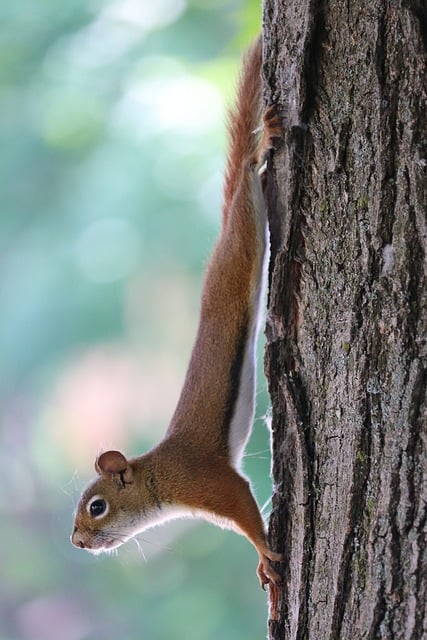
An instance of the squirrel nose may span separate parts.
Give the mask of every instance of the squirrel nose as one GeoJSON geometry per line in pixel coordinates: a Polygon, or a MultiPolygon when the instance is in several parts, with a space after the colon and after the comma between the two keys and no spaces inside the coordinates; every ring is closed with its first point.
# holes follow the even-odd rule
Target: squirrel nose
{"type": "Polygon", "coordinates": [[[75,547],[85,549],[86,545],[77,527],[74,527],[74,529],[72,535],[70,536],[70,540],[71,542],[75,547]]]}

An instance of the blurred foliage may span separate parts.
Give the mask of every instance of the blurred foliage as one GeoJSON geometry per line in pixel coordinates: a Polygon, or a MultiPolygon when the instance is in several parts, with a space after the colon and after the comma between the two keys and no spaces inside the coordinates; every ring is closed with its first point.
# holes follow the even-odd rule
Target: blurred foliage
{"type": "MultiPolygon", "coordinates": [[[[0,455],[1,461],[0,640],[123,640],[180,638],[190,640],[259,638],[265,635],[266,602],[255,577],[256,553],[242,537],[209,526],[185,521],[146,532],[137,544],[127,543],[115,557],[94,558],[71,547],[69,540],[74,504],[91,473],[93,458],[101,448],[112,446],[136,455],[161,437],[176,403],[195,331],[202,272],[219,226],[224,145],[224,104],[231,100],[240,53],[260,28],[259,0],[68,0],[29,0],[13,3],[0,0],[0,169],[1,191],[0,228],[0,455]]],[[[270,496],[268,436],[262,420],[257,420],[245,467],[262,502],[270,496]]],[[[260,394],[259,414],[266,411],[265,393],[260,394]]]]}

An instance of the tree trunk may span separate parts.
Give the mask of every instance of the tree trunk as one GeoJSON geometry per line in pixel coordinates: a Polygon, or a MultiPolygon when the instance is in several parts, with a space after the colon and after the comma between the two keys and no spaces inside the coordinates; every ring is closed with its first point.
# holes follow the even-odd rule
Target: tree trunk
{"type": "Polygon", "coordinates": [[[279,105],[284,120],[284,138],[275,152],[267,186],[271,229],[270,297],[267,324],[266,370],[272,402],[274,496],[270,532],[271,547],[284,552],[283,585],[278,600],[270,603],[270,639],[417,639],[426,638],[427,569],[425,535],[427,495],[426,470],[425,265],[426,243],[425,213],[426,153],[426,44],[427,12],[419,0],[360,0],[344,1],[267,0],[264,10],[264,67],[267,103],[279,105]]]}

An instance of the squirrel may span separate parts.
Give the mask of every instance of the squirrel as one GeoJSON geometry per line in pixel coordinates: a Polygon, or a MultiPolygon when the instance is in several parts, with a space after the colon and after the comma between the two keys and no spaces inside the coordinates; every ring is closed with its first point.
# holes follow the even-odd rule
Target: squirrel
{"type": "Polygon", "coordinates": [[[262,45],[260,37],[246,55],[237,90],[237,103],[229,116],[229,149],[225,175],[222,229],[206,273],[202,294],[199,326],[180,398],[165,436],[158,445],[143,455],[128,459],[120,451],[106,451],[96,459],[95,467],[98,477],[83,493],[77,507],[71,541],[73,545],[96,554],[114,549],[147,528],[177,517],[200,517],[244,535],[254,545],[259,557],[257,572],[262,589],[267,584],[280,585],[280,576],[271,566],[271,561],[281,561],[283,556],[269,549],[264,523],[249,483],[240,470],[242,456],[253,422],[255,398],[255,351],[259,322],[266,248],[267,220],[262,181],[263,166],[269,150],[273,148],[273,138],[281,138],[281,124],[273,106],[264,112],[261,141],[258,135],[262,111],[261,80],[262,45]]]}

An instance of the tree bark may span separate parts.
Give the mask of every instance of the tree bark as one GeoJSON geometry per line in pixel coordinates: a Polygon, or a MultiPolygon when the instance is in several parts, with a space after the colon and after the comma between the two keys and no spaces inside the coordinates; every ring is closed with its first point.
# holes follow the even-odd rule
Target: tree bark
{"type": "Polygon", "coordinates": [[[426,637],[427,570],[425,537],[427,494],[426,449],[425,285],[426,225],[426,58],[427,12],[420,0],[334,0],[267,0],[264,9],[264,68],[267,104],[277,104],[283,116],[284,138],[275,151],[267,182],[271,236],[270,288],[265,367],[272,401],[273,467],[274,494],[270,531],[271,548],[284,552],[283,583],[278,600],[271,601],[269,627],[270,639],[421,639],[426,637]]]}

